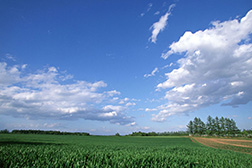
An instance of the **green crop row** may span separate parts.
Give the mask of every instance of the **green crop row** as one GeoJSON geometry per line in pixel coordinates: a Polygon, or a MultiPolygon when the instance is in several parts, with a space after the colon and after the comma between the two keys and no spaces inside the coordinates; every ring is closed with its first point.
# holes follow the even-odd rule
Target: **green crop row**
{"type": "Polygon", "coordinates": [[[155,138],[119,137],[85,137],[77,139],[73,136],[70,136],[66,139],[61,139],[61,136],[56,136],[38,137],[34,136],[29,143],[22,138],[18,140],[14,139],[9,138],[8,141],[0,141],[0,167],[91,167],[162,167],[226,167],[240,167],[249,168],[252,164],[252,159],[251,155],[222,150],[214,149],[196,144],[192,142],[187,138],[155,138]],[[39,138],[44,138],[39,144],[39,138]]]}

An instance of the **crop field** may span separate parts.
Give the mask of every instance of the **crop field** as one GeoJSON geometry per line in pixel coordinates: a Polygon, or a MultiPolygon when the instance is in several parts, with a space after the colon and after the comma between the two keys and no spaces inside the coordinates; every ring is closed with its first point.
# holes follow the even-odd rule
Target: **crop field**
{"type": "Polygon", "coordinates": [[[190,138],[184,137],[127,137],[105,136],[85,136],[63,135],[36,135],[14,134],[0,134],[0,167],[84,167],[145,167],[199,167],[223,167],[227,168],[242,167],[247,168],[252,167],[252,155],[221,149],[216,149],[205,146],[199,143],[192,142],[190,138]]]}
{"type": "Polygon", "coordinates": [[[247,153],[252,155],[252,140],[247,140],[233,139],[215,138],[207,138],[197,137],[193,137],[193,139],[202,144],[211,147],[221,149],[225,149],[234,151],[247,153]]]}

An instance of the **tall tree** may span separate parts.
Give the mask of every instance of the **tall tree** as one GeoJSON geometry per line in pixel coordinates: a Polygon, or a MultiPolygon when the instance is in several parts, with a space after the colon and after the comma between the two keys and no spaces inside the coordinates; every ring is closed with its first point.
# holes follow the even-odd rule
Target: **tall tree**
{"type": "Polygon", "coordinates": [[[216,135],[217,134],[216,125],[216,121],[213,117],[212,122],[211,129],[212,135],[216,135]]]}
{"type": "Polygon", "coordinates": [[[236,134],[240,132],[240,131],[236,125],[235,121],[232,119],[230,120],[231,128],[231,134],[235,135],[236,134]]]}
{"type": "Polygon", "coordinates": [[[213,122],[213,118],[209,115],[207,119],[206,128],[207,131],[205,132],[209,135],[212,135],[213,134],[212,129],[213,122]]]}
{"type": "Polygon", "coordinates": [[[189,122],[187,126],[189,134],[193,134],[193,135],[197,134],[202,135],[202,134],[215,135],[234,135],[238,133],[240,133],[240,131],[236,125],[235,121],[232,119],[222,117],[220,118],[217,117],[213,118],[210,116],[208,116],[206,124],[199,118],[195,117],[194,120],[189,122]]]}
{"type": "Polygon", "coordinates": [[[199,134],[199,118],[195,117],[193,123],[193,129],[194,131],[193,130],[194,134],[199,134]]]}
{"type": "Polygon", "coordinates": [[[207,133],[206,132],[206,127],[204,122],[199,118],[198,119],[198,130],[200,135],[207,133]]]}
{"type": "Polygon", "coordinates": [[[219,121],[220,123],[220,133],[221,135],[225,135],[226,133],[225,120],[224,116],[223,118],[222,116],[219,121]]]}
{"type": "Polygon", "coordinates": [[[221,131],[221,128],[219,119],[216,115],[215,122],[215,126],[214,124],[215,131],[216,133],[214,134],[219,135],[220,135],[221,131]]]}
{"type": "Polygon", "coordinates": [[[194,134],[194,130],[193,123],[194,122],[190,121],[187,126],[188,129],[187,129],[189,133],[190,134],[194,134]]]}
{"type": "Polygon", "coordinates": [[[228,134],[228,135],[232,133],[231,120],[229,118],[225,118],[225,122],[226,134],[228,134]]]}

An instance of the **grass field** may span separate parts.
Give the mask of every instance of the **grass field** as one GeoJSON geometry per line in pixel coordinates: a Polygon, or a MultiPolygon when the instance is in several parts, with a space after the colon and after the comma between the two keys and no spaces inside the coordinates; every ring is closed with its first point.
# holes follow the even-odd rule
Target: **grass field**
{"type": "Polygon", "coordinates": [[[62,135],[35,135],[13,134],[0,134],[0,167],[226,167],[242,167],[247,168],[252,167],[252,155],[235,152],[227,150],[210,148],[197,143],[192,142],[190,138],[184,137],[126,137],[104,136],[84,136],[62,135]]]}

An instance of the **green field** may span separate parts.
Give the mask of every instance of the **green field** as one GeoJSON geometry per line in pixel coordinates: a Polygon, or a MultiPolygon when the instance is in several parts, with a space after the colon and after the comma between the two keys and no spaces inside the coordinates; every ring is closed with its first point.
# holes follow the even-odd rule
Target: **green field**
{"type": "Polygon", "coordinates": [[[233,167],[242,167],[247,168],[252,167],[252,155],[234,152],[232,151],[210,148],[197,143],[192,142],[189,138],[183,137],[127,137],[105,136],[85,136],[63,135],[35,135],[13,134],[0,134],[0,167],[85,167],[167,167],[233,167]]]}

